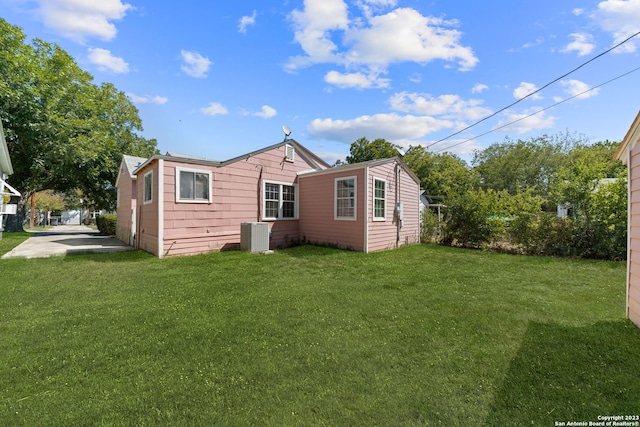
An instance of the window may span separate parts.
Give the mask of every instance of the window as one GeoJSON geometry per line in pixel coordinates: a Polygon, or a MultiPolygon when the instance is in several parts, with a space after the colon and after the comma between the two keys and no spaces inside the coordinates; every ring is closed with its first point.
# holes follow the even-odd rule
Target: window
{"type": "Polygon", "coordinates": [[[176,202],[207,203],[211,203],[211,172],[207,171],[180,168],[176,168],[176,202]]]}
{"type": "Polygon", "coordinates": [[[153,198],[153,171],[148,171],[144,176],[143,200],[143,204],[151,203],[153,198]]]}
{"type": "Polygon", "coordinates": [[[373,204],[374,220],[385,220],[386,214],[386,181],[380,179],[374,178],[373,204]]]}
{"type": "Polygon", "coordinates": [[[271,220],[280,219],[297,219],[297,186],[284,183],[270,182],[264,182],[263,188],[264,200],[263,219],[271,220]]]}
{"type": "Polygon", "coordinates": [[[350,220],[356,220],[356,184],[357,180],[356,177],[349,177],[347,178],[337,178],[335,181],[335,219],[350,220]]]}

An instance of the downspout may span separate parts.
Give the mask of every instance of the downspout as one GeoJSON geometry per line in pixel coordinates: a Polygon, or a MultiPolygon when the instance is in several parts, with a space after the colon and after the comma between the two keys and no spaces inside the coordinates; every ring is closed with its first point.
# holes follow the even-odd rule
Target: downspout
{"type": "MultiPolygon", "coordinates": [[[[141,249],[142,227],[141,229],[142,219],[142,207],[137,204],[139,202],[136,202],[136,213],[137,217],[136,230],[136,249],[141,249]]],[[[143,196],[141,197],[139,192],[138,195],[138,199],[136,200],[143,200],[143,196]]],[[[144,187],[142,187],[142,192],[144,191],[144,187]]]]}
{"type": "Polygon", "coordinates": [[[4,217],[2,213],[2,205],[4,205],[5,182],[4,180],[7,179],[7,175],[3,174],[1,175],[0,176],[0,240],[2,239],[2,235],[4,230],[3,227],[3,223],[4,217]]]}
{"type": "Polygon", "coordinates": [[[262,209],[264,203],[263,184],[262,176],[263,174],[263,166],[259,164],[259,171],[257,183],[258,202],[257,211],[257,216],[256,221],[259,222],[261,221],[262,209]]]}
{"type": "Polygon", "coordinates": [[[369,223],[369,210],[374,208],[369,204],[369,200],[368,196],[369,192],[369,166],[366,166],[364,172],[364,202],[365,206],[364,213],[364,252],[367,253],[369,252],[369,243],[368,239],[369,223]]]}
{"type": "Polygon", "coordinates": [[[396,161],[395,170],[396,180],[395,184],[396,188],[396,206],[395,204],[397,234],[396,239],[396,247],[399,247],[400,242],[401,222],[401,218],[400,207],[401,199],[400,170],[399,165],[396,161]]]}
{"type": "Polygon", "coordinates": [[[158,165],[158,195],[157,199],[158,207],[158,250],[159,258],[163,258],[165,254],[164,253],[164,185],[164,160],[159,158],[158,165]]]}
{"type": "Polygon", "coordinates": [[[626,318],[629,319],[630,311],[629,303],[631,260],[631,231],[632,207],[631,198],[632,190],[631,192],[632,183],[631,179],[632,171],[632,148],[629,147],[627,157],[627,166],[628,170],[627,185],[627,205],[628,209],[627,216],[627,263],[626,286],[626,318]]]}

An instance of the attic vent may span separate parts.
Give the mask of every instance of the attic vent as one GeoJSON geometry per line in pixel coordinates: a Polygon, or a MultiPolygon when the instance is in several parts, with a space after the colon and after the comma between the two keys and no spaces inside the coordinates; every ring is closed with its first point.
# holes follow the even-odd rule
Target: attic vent
{"type": "Polygon", "coordinates": [[[295,150],[293,146],[294,145],[286,144],[285,148],[286,156],[287,157],[285,157],[287,161],[294,162],[295,158],[295,150]]]}

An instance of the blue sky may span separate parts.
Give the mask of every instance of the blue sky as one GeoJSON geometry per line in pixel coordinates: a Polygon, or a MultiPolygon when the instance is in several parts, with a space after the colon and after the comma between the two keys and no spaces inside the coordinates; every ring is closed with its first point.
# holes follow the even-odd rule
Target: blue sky
{"type": "Polygon", "coordinates": [[[404,147],[421,144],[436,152],[449,151],[469,160],[473,151],[508,138],[521,139],[567,132],[582,134],[592,140],[621,140],[639,110],[640,71],[620,76],[640,67],[640,35],[507,110],[443,142],[433,144],[518,100],[640,31],[640,0],[575,1],[571,0],[504,1],[328,0],[237,1],[61,0],[0,0],[3,18],[23,29],[28,37],[57,43],[74,57],[79,65],[94,76],[96,83],[108,81],[127,94],[140,110],[145,137],[158,139],[158,149],[224,160],[282,141],[282,124],[292,128],[292,137],[331,163],[348,155],[350,143],[361,137],[386,139],[404,147]],[[513,121],[581,93],[573,99],[509,125],[513,121]]]}

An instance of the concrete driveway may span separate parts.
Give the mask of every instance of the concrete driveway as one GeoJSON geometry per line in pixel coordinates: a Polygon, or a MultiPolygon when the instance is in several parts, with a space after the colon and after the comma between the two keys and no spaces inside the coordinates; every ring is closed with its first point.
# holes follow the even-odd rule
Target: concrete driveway
{"type": "Polygon", "coordinates": [[[112,237],[100,235],[98,231],[85,226],[69,225],[59,225],[47,231],[39,232],[34,232],[32,236],[24,242],[16,247],[11,251],[2,256],[3,259],[10,258],[40,258],[64,255],[74,253],[108,253],[133,250],[134,248],[112,237]]]}

